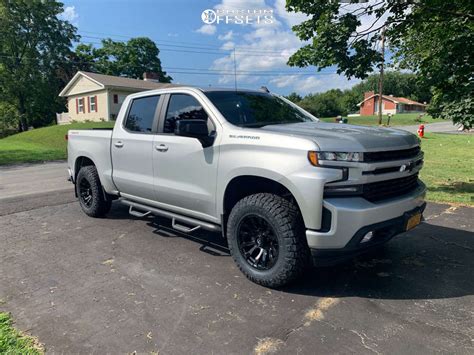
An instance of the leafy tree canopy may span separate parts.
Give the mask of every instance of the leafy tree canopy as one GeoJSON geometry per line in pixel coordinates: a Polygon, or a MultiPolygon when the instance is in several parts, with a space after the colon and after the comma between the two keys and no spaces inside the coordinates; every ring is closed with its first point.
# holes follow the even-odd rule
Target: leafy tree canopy
{"type": "MultiPolygon", "coordinates": [[[[357,5],[324,0],[287,0],[287,7],[289,11],[301,12],[308,15],[309,19],[292,28],[301,40],[309,42],[289,58],[289,65],[302,67],[312,65],[317,66],[319,70],[326,67],[336,65],[339,73],[349,77],[366,78],[382,60],[381,54],[377,47],[384,27],[387,42],[392,55],[388,63],[399,68],[408,69],[418,74],[420,85],[431,88],[433,98],[428,109],[432,115],[461,123],[470,128],[474,121],[474,2],[470,0],[439,0],[371,1],[357,5]],[[373,23],[360,30],[361,18],[368,15],[373,16],[373,23]]],[[[351,0],[352,4],[359,1],[351,0]]]]}
{"type": "Polygon", "coordinates": [[[285,97],[289,100],[295,103],[296,103],[302,100],[302,97],[298,94],[295,92],[290,93],[288,96],[285,97]]]}
{"type": "Polygon", "coordinates": [[[95,48],[91,45],[81,44],[77,46],[74,55],[74,61],[76,64],[76,70],[82,70],[98,72],[103,74],[128,77],[130,78],[141,79],[144,72],[153,72],[158,74],[160,82],[170,83],[172,78],[163,71],[159,57],[159,50],[155,43],[151,39],[143,37],[133,38],[126,42],[119,42],[108,39],[102,40],[102,48],[95,48]]]}
{"type": "Polygon", "coordinates": [[[0,89],[2,96],[1,100],[17,107],[19,118],[18,126],[20,130],[25,130],[31,124],[41,124],[45,109],[50,116],[62,105],[57,95],[59,87],[63,85],[55,73],[67,58],[72,42],[77,39],[76,28],[67,22],[57,18],[63,11],[63,4],[52,0],[0,0],[0,89]],[[41,96],[43,100],[37,100],[41,96]]]}

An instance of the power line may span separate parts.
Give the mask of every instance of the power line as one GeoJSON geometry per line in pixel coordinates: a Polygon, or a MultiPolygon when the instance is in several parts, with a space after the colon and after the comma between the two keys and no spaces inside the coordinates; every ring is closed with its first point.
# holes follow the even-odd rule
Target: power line
{"type": "MultiPolygon", "coordinates": [[[[169,52],[188,53],[203,54],[220,55],[220,56],[224,54],[224,53],[216,51],[210,52],[212,51],[208,51],[200,50],[202,51],[191,50],[177,49],[163,48],[159,48],[160,52],[169,52]]],[[[287,56],[279,52],[279,54],[253,54],[252,52],[246,53],[248,52],[243,52],[236,49],[236,53],[241,53],[245,55],[245,57],[287,57],[287,56]]],[[[101,45],[102,43],[100,42],[84,41],[81,43],[92,44],[96,44],[101,45]]],[[[233,50],[229,50],[229,53],[226,53],[230,56],[233,50]]]]}
{"type": "MultiPolygon", "coordinates": [[[[254,74],[260,76],[279,76],[290,75],[303,76],[308,75],[312,76],[317,75],[336,75],[339,73],[333,72],[308,72],[298,71],[266,70],[234,70],[236,71],[221,69],[191,68],[185,67],[174,67],[162,66],[162,69],[168,71],[173,71],[173,73],[208,75],[232,75],[236,74],[241,76],[254,74]]],[[[55,60],[55,62],[71,64],[92,65],[96,65],[100,63],[96,62],[78,61],[70,60],[55,60]]],[[[18,57],[7,55],[0,55],[0,57],[16,59],[18,57]]],[[[133,65],[126,65],[130,68],[140,68],[143,66],[133,65]]],[[[24,59],[36,59],[38,58],[24,57],[24,59]]],[[[20,63],[23,64],[27,63],[20,63]]]]}
{"type": "MultiPolygon", "coordinates": [[[[205,45],[199,44],[198,46],[194,45],[187,45],[193,43],[191,42],[168,41],[162,40],[157,40],[150,38],[157,44],[161,46],[173,47],[182,48],[197,49],[210,50],[219,52],[232,52],[234,49],[226,49],[221,46],[217,46],[205,45]],[[170,42],[173,44],[161,43],[163,42],[170,42]]],[[[240,53],[248,53],[271,54],[281,54],[282,51],[268,50],[264,50],[249,48],[245,46],[234,46],[235,50],[240,53]]],[[[113,40],[113,38],[108,38],[93,36],[85,35],[80,36],[86,38],[104,40],[109,39],[113,40]]],[[[115,40],[117,42],[123,43],[127,41],[123,40],[115,40]]],[[[119,35],[111,35],[117,37],[119,35]]],[[[120,36],[120,37],[128,38],[124,36],[120,36]]],[[[133,38],[132,36],[127,39],[133,38]]],[[[101,44],[100,42],[96,44],[101,44]]]]}
{"type": "MultiPolygon", "coordinates": [[[[80,30],[77,32],[80,32],[99,35],[111,37],[120,37],[128,39],[140,37],[142,36],[118,35],[120,34],[111,34],[96,32],[80,30]]],[[[193,42],[179,41],[167,39],[160,39],[156,38],[154,39],[148,36],[145,36],[155,41],[164,42],[176,43],[185,44],[198,45],[203,46],[202,43],[197,42],[193,42]]],[[[220,46],[208,45],[204,45],[211,48],[220,48],[220,46]]]]}

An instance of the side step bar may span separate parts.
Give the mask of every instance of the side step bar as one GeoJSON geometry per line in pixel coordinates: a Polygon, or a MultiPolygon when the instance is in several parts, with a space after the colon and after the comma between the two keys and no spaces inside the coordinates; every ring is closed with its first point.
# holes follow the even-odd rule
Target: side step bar
{"type": "Polygon", "coordinates": [[[215,232],[220,232],[221,228],[219,225],[208,222],[202,221],[191,217],[183,216],[179,214],[161,209],[160,209],[142,204],[125,199],[119,200],[124,204],[130,207],[129,213],[134,216],[140,218],[151,214],[172,219],[172,227],[177,230],[184,233],[189,233],[197,230],[201,228],[207,230],[215,232]],[[178,222],[184,223],[195,227],[188,227],[177,223],[178,222]],[[145,212],[140,212],[133,209],[136,209],[145,212]]]}

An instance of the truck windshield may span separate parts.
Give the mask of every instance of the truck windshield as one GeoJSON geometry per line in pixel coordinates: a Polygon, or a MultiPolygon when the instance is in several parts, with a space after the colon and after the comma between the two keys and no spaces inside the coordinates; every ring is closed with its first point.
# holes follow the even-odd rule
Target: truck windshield
{"type": "Polygon", "coordinates": [[[312,121],[317,119],[307,114],[276,96],[266,93],[238,91],[210,91],[205,93],[206,95],[226,119],[228,121],[236,126],[245,127],[261,127],[269,125],[296,123],[312,121]]]}

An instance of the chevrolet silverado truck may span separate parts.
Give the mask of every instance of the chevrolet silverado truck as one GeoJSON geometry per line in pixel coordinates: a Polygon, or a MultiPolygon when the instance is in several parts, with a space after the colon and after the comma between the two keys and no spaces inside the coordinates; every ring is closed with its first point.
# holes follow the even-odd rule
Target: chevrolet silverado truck
{"type": "Polygon", "coordinates": [[[265,91],[251,90],[203,89],[183,86],[166,88],[134,94],[125,99],[112,130],[69,130],[68,135],[68,172],[83,211],[90,217],[103,217],[109,212],[113,199],[129,206],[129,213],[138,218],[151,215],[170,218],[172,228],[184,233],[191,233],[199,229],[220,232],[227,240],[230,252],[239,269],[252,281],[268,287],[279,287],[297,278],[308,266],[332,263],[376,247],[420,223],[425,205],[425,186],[417,177],[424,161],[419,139],[413,134],[395,129],[322,122],[285,98],[265,91]]]}

